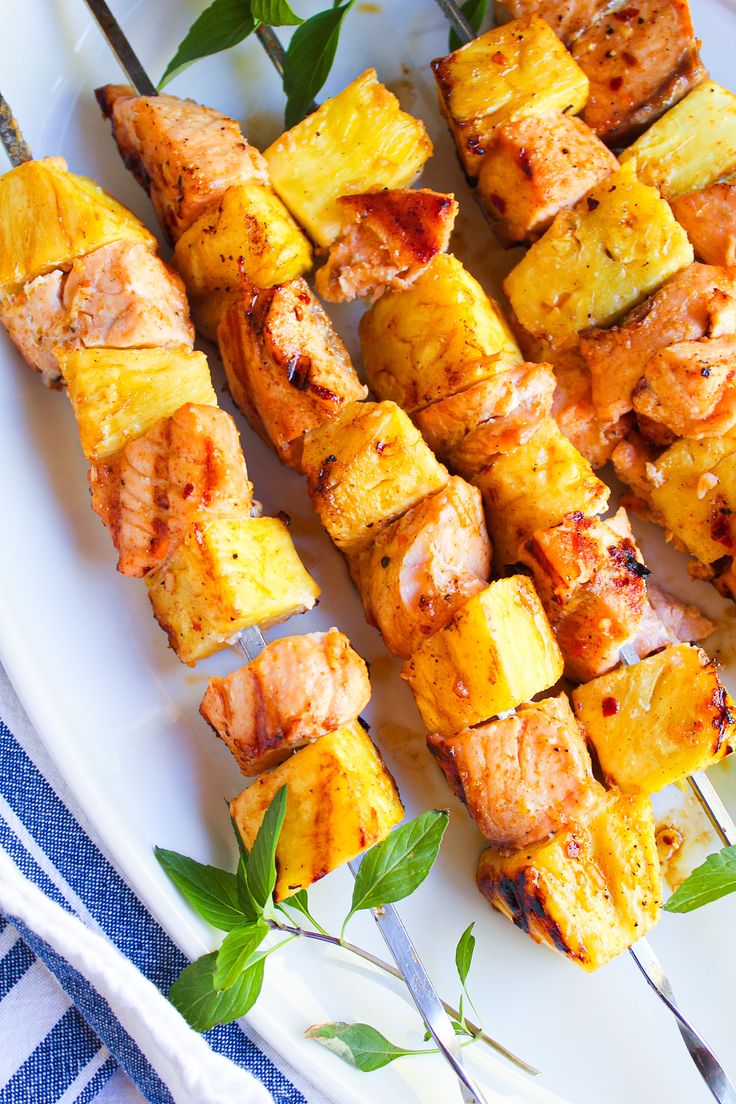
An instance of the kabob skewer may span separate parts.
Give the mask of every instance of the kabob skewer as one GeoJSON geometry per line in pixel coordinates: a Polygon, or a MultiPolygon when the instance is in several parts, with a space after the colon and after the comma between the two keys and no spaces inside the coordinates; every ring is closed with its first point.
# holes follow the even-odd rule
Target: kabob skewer
{"type": "MultiPolygon", "coordinates": [[[[396,961],[400,977],[405,981],[415,1003],[440,1051],[459,1079],[464,1099],[468,1104],[483,1104],[483,1096],[471,1077],[463,1067],[457,1042],[444,1007],[433,988],[423,965],[394,906],[389,904],[380,910],[373,910],[374,916],[381,932],[396,961]]],[[[332,727],[345,720],[346,724],[339,732],[333,732],[320,747],[326,747],[331,740],[340,759],[344,779],[349,777],[351,771],[377,772],[379,788],[384,787],[381,797],[383,807],[372,827],[367,833],[360,827],[361,839],[360,850],[381,838],[403,813],[393,782],[373,750],[366,757],[361,742],[366,742],[367,738],[357,723],[351,723],[349,716],[338,719],[332,718],[332,727]],[[340,737],[344,745],[342,749],[335,743],[334,736],[340,737]]],[[[8,113],[8,122],[2,132],[3,139],[10,133],[6,149],[15,167],[25,164],[31,157],[30,151],[22,140],[16,123],[8,113]]],[[[260,656],[265,656],[269,650],[258,628],[252,625],[239,636],[239,644],[246,658],[252,661],[260,656]]],[[[247,807],[250,806],[250,815],[255,816],[258,812],[258,803],[242,795],[234,804],[235,810],[246,805],[246,810],[240,809],[240,816],[247,816],[247,807]]],[[[247,504],[237,500],[232,504],[239,509],[250,505],[250,485],[246,482],[244,464],[241,475],[245,482],[241,489],[248,499],[247,504]]],[[[313,753],[312,749],[306,748],[311,769],[320,769],[319,751],[313,753]]],[[[277,753],[276,761],[283,758],[290,749],[279,732],[280,749],[274,749],[277,753]]],[[[300,762],[307,769],[307,759],[299,758],[298,753],[289,760],[290,769],[298,771],[300,762]]],[[[147,436],[131,438],[130,434],[123,434],[123,441],[127,437],[128,443],[125,448],[134,447],[147,436]]],[[[339,860],[331,859],[329,869],[356,851],[354,847],[345,855],[343,846],[339,860]]],[[[53,351],[55,360],[63,365],[66,355],[63,349],[58,348],[53,351]]],[[[201,412],[211,410],[214,419],[216,407],[181,408],[190,414],[197,410],[201,412]]],[[[137,566],[128,570],[127,574],[144,574],[151,565],[147,562],[140,571],[137,566]]],[[[325,791],[323,795],[323,805],[320,815],[327,816],[327,810],[324,801],[329,801],[329,794],[325,791]]],[[[356,796],[357,806],[352,815],[360,816],[360,806],[365,798],[356,796]]],[[[192,484],[186,483],[184,498],[191,496],[195,488],[192,484]]],[[[180,658],[197,659],[198,655],[193,656],[179,647],[180,658]]],[[[359,860],[350,859],[349,864],[353,874],[357,872],[359,860]]],[[[214,458],[211,453],[208,460],[207,479],[211,478],[211,468],[214,458]]],[[[283,870],[279,886],[289,881],[288,872],[283,870]]],[[[84,411],[82,406],[80,428],[84,434],[84,411]]],[[[209,403],[210,397],[208,391],[202,395],[202,400],[209,403]]],[[[278,642],[269,649],[274,653],[280,646],[278,642]]],[[[96,474],[98,480],[103,469],[97,467],[96,474]]],[[[15,329],[13,335],[17,342],[19,331],[15,329]]],[[[364,700],[358,703],[356,710],[364,704],[364,700]]],[[[286,892],[292,891],[294,887],[290,884],[286,892]]],[[[321,867],[316,876],[326,871],[321,867]]],[[[56,379],[52,377],[48,382],[57,383],[56,379]]],[[[164,555],[158,548],[159,553],[167,564],[164,555]]],[[[344,637],[342,649],[348,644],[344,637]]],[[[126,549],[122,548],[121,563],[126,549]]],[[[154,548],[157,542],[151,542],[150,548],[154,548]]],[[[334,630],[330,630],[337,637],[341,636],[334,630]]],[[[110,519],[102,517],[109,526],[110,519]]],[[[174,416],[181,415],[182,411],[178,410],[174,416]]],[[[123,487],[125,482],[120,476],[120,482],[123,487]]],[[[112,455],[112,450],[108,450],[106,455],[112,455]]],[[[238,553],[233,553],[233,558],[237,559],[238,553]]],[[[116,460],[119,454],[115,454],[112,458],[116,460]]],[[[352,848],[349,841],[346,848],[352,848]]],[[[307,738],[314,739],[313,733],[307,738]]],[[[234,475],[232,469],[227,474],[234,475]]],[[[295,642],[301,638],[292,638],[295,642]]],[[[134,349],[132,355],[139,351],[134,349]]],[[[359,667],[364,665],[359,661],[359,667]]]]}

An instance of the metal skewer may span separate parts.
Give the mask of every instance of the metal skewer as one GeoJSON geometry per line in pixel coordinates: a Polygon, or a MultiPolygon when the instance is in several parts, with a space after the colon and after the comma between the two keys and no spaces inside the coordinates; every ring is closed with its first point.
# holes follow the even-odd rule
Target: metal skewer
{"type": "MultiPolygon", "coordinates": [[[[676,1019],[678,1028],[693,1061],[714,1098],[722,1104],[736,1104],[736,1091],[714,1054],[682,1012],[676,1000],[672,987],[658,958],[646,939],[641,939],[628,950],[647,981],[676,1019]]],[[[736,826],[706,775],[702,770],[688,779],[691,788],[721,840],[726,844],[736,844],[736,826]]],[[[464,45],[477,37],[455,0],[435,0],[464,45]]],[[[625,645],[620,649],[619,656],[622,665],[634,665],[641,659],[632,645],[625,645]]]]}
{"type": "MultiPolygon", "coordinates": [[[[389,904],[372,911],[375,920],[420,1014],[438,1049],[457,1077],[464,1104],[486,1104],[485,1097],[473,1078],[465,1071],[461,1050],[448,1015],[395,907],[389,904]]],[[[105,0],[86,0],[87,5],[130,82],[139,94],[152,96],[158,93],[105,0]]],[[[0,101],[0,138],[14,166],[32,157],[30,149],[22,138],[20,130],[5,101],[0,101]]],[[[285,51],[271,27],[261,26],[256,33],[279,74],[283,75],[285,51]]],[[[266,647],[261,631],[255,627],[241,632],[238,643],[245,657],[249,662],[266,647]]],[[[361,861],[360,857],[347,864],[355,878],[361,861]]]]}

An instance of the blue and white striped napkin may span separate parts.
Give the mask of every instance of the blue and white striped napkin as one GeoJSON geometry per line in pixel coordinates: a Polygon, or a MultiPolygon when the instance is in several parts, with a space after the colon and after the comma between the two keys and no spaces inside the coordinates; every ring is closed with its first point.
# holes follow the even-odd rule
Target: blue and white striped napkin
{"type": "Polygon", "coordinates": [[[280,1068],[237,1024],[216,1028],[206,1036],[208,1047],[152,988],[165,992],[185,964],[184,957],[93,842],[92,833],[45,752],[0,667],[0,1104],[140,1104],[141,1099],[157,1104],[214,1102],[248,1104],[328,1104],[292,1070],[280,1068]]]}

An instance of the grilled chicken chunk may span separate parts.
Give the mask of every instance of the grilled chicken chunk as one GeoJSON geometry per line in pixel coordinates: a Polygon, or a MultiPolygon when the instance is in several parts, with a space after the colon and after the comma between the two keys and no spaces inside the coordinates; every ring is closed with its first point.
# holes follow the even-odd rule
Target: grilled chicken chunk
{"type": "Polygon", "coordinates": [[[252,504],[252,487],[248,480],[237,429],[230,415],[216,407],[186,404],[169,417],[162,418],[150,429],[107,459],[91,464],[89,478],[93,508],[109,530],[115,547],[119,554],[118,571],[132,577],[143,577],[164,564],[173,553],[189,527],[195,522],[219,516],[248,515],[252,504]]]}
{"type": "Polygon", "coordinates": [[[593,402],[591,373],[577,347],[555,356],[554,372],[556,384],[552,406],[552,415],[563,433],[595,470],[608,462],[617,444],[631,427],[631,419],[626,416],[610,423],[605,423],[598,418],[593,402]]]}
{"type": "Polygon", "coordinates": [[[409,657],[428,636],[443,628],[469,597],[485,588],[490,571],[490,544],[486,529],[480,492],[458,477],[452,477],[442,490],[425,498],[400,518],[381,531],[374,542],[350,560],[351,572],[360,591],[368,619],[379,628],[387,647],[398,656],[409,657]]]}
{"type": "Polygon", "coordinates": [[[175,242],[205,209],[233,185],[248,183],[270,185],[266,162],[258,150],[247,143],[237,122],[216,111],[189,100],[164,94],[151,97],[139,96],[128,86],[106,85],[96,91],[97,98],[104,115],[111,120],[114,138],[125,163],[150,195],[159,219],[175,242]]]}
{"type": "Polygon", "coordinates": [[[505,22],[511,19],[518,19],[535,13],[543,17],[563,41],[569,44],[577,34],[593,22],[599,12],[611,6],[612,0],[494,0],[494,11],[497,23],[505,22]]]}
{"type": "Polygon", "coordinates": [[[32,280],[13,296],[0,302],[0,319],[30,366],[41,373],[44,383],[51,387],[63,386],[60,366],[54,350],[60,347],[143,348],[161,346],[192,346],[194,337],[183,286],[178,276],[142,243],[134,241],[116,241],[75,260],[68,273],[57,270],[32,280]]]}
{"type": "Polygon", "coordinates": [[[294,749],[353,722],[370,699],[370,685],[366,664],[352,648],[347,637],[333,627],[328,632],[281,638],[271,643],[250,663],[226,678],[211,677],[200,707],[200,713],[231,750],[244,774],[254,776],[282,762],[294,749]]]}
{"type": "Polygon", "coordinates": [[[641,623],[638,634],[631,643],[641,659],[670,644],[677,643],[692,643],[702,640],[713,631],[714,625],[697,607],[682,602],[673,595],[648,582],[647,591],[649,606],[641,623]]]}
{"type": "Polygon", "coordinates": [[[388,287],[404,289],[418,276],[434,255],[447,249],[459,206],[453,196],[424,189],[395,189],[339,197],[338,203],[342,212],[341,235],[332,246],[326,264],[316,273],[316,287],[321,297],[331,302],[345,302],[360,298],[374,302],[388,287]]]}
{"type": "MultiPolygon", "coordinates": [[[[676,343],[655,353],[647,362],[644,375],[633,391],[633,403],[643,434],[649,436],[649,422],[665,427],[675,435],[695,439],[729,434],[736,424],[736,333],[714,338],[676,343]]],[[[658,443],[671,443],[660,434],[652,438],[658,443]]]]}
{"type": "Polygon", "coordinates": [[[612,524],[576,514],[570,515],[561,525],[535,533],[520,550],[519,561],[530,568],[537,590],[554,629],[564,657],[567,676],[577,681],[586,681],[613,668],[619,662],[619,649],[638,635],[648,607],[645,578],[649,574],[631,534],[625,512],[620,510],[612,524]]]}
{"type": "Polygon", "coordinates": [[[673,198],[670,202],[674,215],[687,232],[698,259],[708,265],[736,267],[736,181],[726,181],[716,183],[702,190],[673,198]]]}
{"type": "Polygon", "coordinates": [[[299,278],[274,288],[262,290],[246,283],[241,299],[227,307],[218,331],[218,341],[231,393],[256,432],[273,447],[281,459],[291,467],[300,468],[303,435],[337,415],[348,402],[365,398],[368,392],[358,379],[345,346],[334,331],[330,320],[304,279],[299,278]]]}
{"type": "Polygon", "coordinates": [[[648,363],[655,353],[681,342],[698,342],[734,333],[736,329],[736,275],[720,268],[695,263],[676,274],[652,296],[634,310],[618,325],[606,330],[594,329],[581,335],[580,347],[591,373],[593,401],[599,417],[604,421],[615,421],[633,408],[633,390],[646,373],[648,363]]]}
{"type": "Polygon", "coordinates": [[[523,705],[510,717],[494,720],[443,738],[434,732],[427,738],[428,747],[437,760],[451,788],[467,806],[469,813],[486,839],[496,848],[512,850],[540,841],[565,825],[603,793],[600,785],[594,780],[585,736],[572,712],[567,696],[563,694],[523,705]]]}
{"type": "Polygon", "coordinates": [[[607,15],[603,15],[584,30],[572,45],[572,54],[590,81],[589,96],[581,117],[610,146],[624,145],[639,134],[707,77],[707,72],[701,62],[687,0],[635,0],[635,4],[620,6],[607,15]]]}
{"type": "Polygon", "coordinates": [[[500,368],[497,372],[466,390],[426,407],[414,415],[414,420],[432,450],[452,468],[469,478],[487,465],[493,455],[509,451],[528,441],[538,428],[540,421],[550,412],[556,380],[548,364],[522,363],[509,368],[500,368]]]}

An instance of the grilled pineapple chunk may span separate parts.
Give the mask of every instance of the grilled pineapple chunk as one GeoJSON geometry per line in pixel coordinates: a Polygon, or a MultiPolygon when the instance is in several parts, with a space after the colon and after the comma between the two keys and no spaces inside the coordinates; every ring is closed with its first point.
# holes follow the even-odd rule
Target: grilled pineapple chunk
{"type": "Polygon", "coordinates": [[[463,166],[471,177],[477,176],[483,156],[491,148],[497,129],[504,124],[528,114],[541,114],[556,111],[575,114],[583,108],[588,95],[588,79],[546,21],[536,13],[493,29],[445,57],[433,61],[432,66],[440,95],[440,104],[449,121],[463,166]]]}
{"type": "Polygon", "coordinates": [[[0,296],[14,294],[25,283],[56,268],[69,267],[74,259],[116,240],[140,241],[153,252],[157,247],[156,240],[137,218],[91,180],[68,172],[63,158],[50,158],[23,163],[0,178],[0,296]]]}
{"type": "Polygon", "coordinates": [[[536,338],[546,338],[559,347],[573,344],[579,332],[592,326],[607,326],[695,258],[685,231],[676,221],[668,204],[655,189],[638,180],[630,163],[608,179],[571,210],[561,212],[543,237],[534,244],[505,280],[504,287],[520,324],[536,338]]]}
{"type": "Polygon", "coordinates": [[[562,675],[563,659],[546,615],[532,583],[526,576],[518,575],[496,581],[468,601],[445,627],[424,642],[403,667],[402,676],[410,685],[426,728],[447,737],[516,706],[553,685],[562,675]]]}
{"type": "Polygon", "coordinates": [[[587,517],[605,510],[610,493],[609,488],[597,478],[589,463],[563,434],[551,418],[547,418],[533,437],[510,452],[496,456],[488,467],[473,479],[484,496],[489,531],[494,545],[496,563],[499,570],[517,561],[520,545],[536,531],[558,525],[567,514],[575,512],[587,517]]]}
{"type": "Polygon", "coordinates": [[[685,643],[670,646],[630,667],[621,667],[575,689],[572,695],[575,712],[596,751],[607,782],[625,793],[650,794],[706,768],[732,752],[736,738],[736,705],[721,683],[716,664],[701,648],[685,643]]]}
{"type": "Polygon", "coordinates": [[[599,806],[548,841],[525,848],[507,857],[487,849],[481,856],[477,872],[478,887],[491,904],[535,940],[556,950],[590,971],[599,968],[647,933],[656,924],[661,904],[661,879],[652,806],[648,798],[612,793],[605,794],[599,806]]]}
{"type": "Polygon", "coordinates": [[[347,553],[355,553],[371,540],[379,529],[404,513],[423,498],[441,489],[449,479],[447,470],[439,464],[406,413],[393,402],[369,403],[352,402],[332,420],[305,435],[301,468],[307,478],[308,490],[322,523],[337,546],[347,553]]]}
{"type": "Polygon", "coordinates": [[[509,364],[521,361],[521,354],[497,304],[487,296],[480,285],[454,255],[438,254],[409,289],[387,291],[361,319],[360,334],[364,365],[369,384],[379,398],[393,400],[409,413],[464,390],[509,364]]]}
{"type": "Polygon", "coordinates": [[[179,238],[174,251],[174,261],[196,305],[203,304],[198,323],[205,337],[214,340],[219,319],[226,303],[239,295],[242,273],[258,287],[268,287],[294,279],[311,268],[311,246],[279,198],[269,187],[252,183],[230,187],[215,205],[208,208],[179,238]],[[218,308],[213,314],[207,301],[213,296],[218,308]]]}
{"type": "Polygon", "coordinates": [[[432,152],[432,145],[422,122],[401,110],[397,98],[377,80],[375,69],[369,69],[336,96],[326,101],[314,112],[282,135],[265,153],[273,186],[291,212],[318,246],[327,247],[339,236],[343,211],[336,200],[342,195],[405,187],[417,176],[432,152]]]}
{"type": "Polygon", "coordinates": [[[230,804],[231,814],[247,848],[252,848],[258,828],[275,793],[284,784],[287,788],[286,814],[276,850],[277,877],[275,900],[284,900],[385,838],[402,819],[404,811],[394,781],[369,737],[357,721],[303,748],[274,770],[260,777],[230,804]]]}
{"type": "Polygon", "coordinates": [[[182,662],[191,664],[221,648],[241,630],[256,625],[267,627],[311,608],[319,595],[319,588],[301,563],[286,525],[278,518],[241,516],[194,524],[169,561],[145,580],[156,619],[169,636],[169,644],[182,662]]]}
{"type": "Polygon", "coordinates": [[[170,348],[136,349],[59,349],[55,351],[77,420],[83,450],[89,460],[99,461],[117,452],[129,441],[141,436],[161,418],[169,416],[186,403],[218,406],[206,358],[203,353],[182,346],[170,348]]]}
{"type": "Polygon", "coordinates": [[[646,465],[645,472],[651,488],[650,497],[655,515],[682,545],[702,562],[708,564],[736,551],[736,439],[727,437],[699,440],[683,439],[675,442],[656,462],[646,465]]]}
{"type": "Polygon", "coordinates": [[[709,81],[700,85],[655,123],[620,156],[621,164],[632,162],[641,181],[659,188],[665,197],[673,197],[704,188],[736,170],[736,95],[715,82],[709,81]]]}

